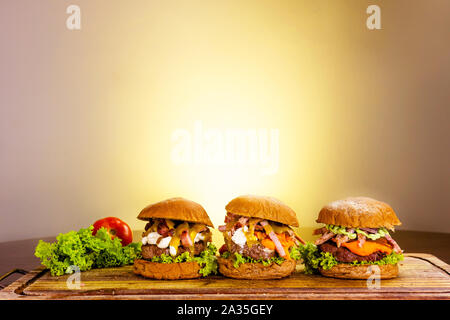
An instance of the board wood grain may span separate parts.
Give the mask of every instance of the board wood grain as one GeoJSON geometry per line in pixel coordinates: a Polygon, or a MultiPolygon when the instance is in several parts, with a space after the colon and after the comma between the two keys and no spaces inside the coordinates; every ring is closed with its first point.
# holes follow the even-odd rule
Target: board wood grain
{"type": "Polygon", "coordinates": [[[401,262],[399,277],[394,279],[382,280],[379,289],[368,289],[366,280],[347,280],[328,278],[317,275],[308,275],[304,274],[302,265],[298,265],[295,273],[287,278],[275,280],[242,280],[230,279],[219,276],[189,280],[158,280],[146,279],[134,274],[131,266],[117,268],[97,269],[81,273],[81,289],[69,289],[66,283],[69,276],[52,277],[47,270],[39,268],[21,278],[0,292],[0,299],[450,299],[450,267],[440,260],[430,254],[405,254],[405,260],[401,262]]]}

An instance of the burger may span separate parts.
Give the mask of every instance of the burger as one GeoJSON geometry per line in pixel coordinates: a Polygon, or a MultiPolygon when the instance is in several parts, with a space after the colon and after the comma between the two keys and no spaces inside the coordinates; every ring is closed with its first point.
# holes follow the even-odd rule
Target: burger
{"type": "Polygon", "coordinates": [[[398,262],[403,259],[402,250],[389,233],[394,231],[394,226],[401,224],[393,209],[386,203],[365,197],[353,197],[335,201],[322,208],[316,221],[325,225],[312,233],[320,236],[314,243],[306,245],[301,253],[304,260],[307,273],[318,272],[324,276],[346,279],[366,279],[377,273],[381,279],[395,278],[398,274],[398,262]],[[375,264],[379,269],[372,268],[375,264]]]}
{"type": "Polygon", "coordinates": [[[294,211],[279,200],[269,197],[246,195],[237,197],[229,202],[225,208],[227,212],[225,219],[225,224],[218,228],[223,234],[225,243],[219,250],[220,255],[218,259],[219,272],[227,277],[242,279],[274,279],[289,276],[295,270],[297,261],[300,257],[299,245],[305,243],[290,226],[298,227],[299,225],[294,211]]]}
{"type": "Polygon", "coordinates": [[[199,204],[183,198],[173,198],[146,206],[136,218],[146,221],[145,230],[142,235],[142,258],[134,261],[134,273],[148,278],[159,279],[190,279],[208,275],[217,272],[216,249],[211,243],[211,232],[209,228],[213,226],[208,215],[203,207],[199,204]]]}

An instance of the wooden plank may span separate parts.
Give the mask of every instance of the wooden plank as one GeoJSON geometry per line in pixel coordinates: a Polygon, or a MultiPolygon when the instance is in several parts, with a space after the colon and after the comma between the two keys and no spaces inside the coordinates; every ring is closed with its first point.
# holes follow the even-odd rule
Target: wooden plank
{"type": "Polygon", "coordinates": [[[450,299],[450,281],[449,266],[433,256],[425,254],[408,254],[400,265],[400,273],[398,278],[381,281],[381,289],[368,289],[366,280],[347,280],[328,278],[317,275],[304,275],[303,268],[300,264],[295,273],[287,278],[276,280],[237,280],[216,276],[203,279],[169,281],[145,279],[132,273],[132,266],[117,268],[97,269],[81,273],[82,288],[78,290],[69,290],[66,284],[68,276],[54,277],[42,269],[38,269],[20,279],[0,292],[0,298],[5,299],[15,298],[20,299],[283,299],[450,299]]]}

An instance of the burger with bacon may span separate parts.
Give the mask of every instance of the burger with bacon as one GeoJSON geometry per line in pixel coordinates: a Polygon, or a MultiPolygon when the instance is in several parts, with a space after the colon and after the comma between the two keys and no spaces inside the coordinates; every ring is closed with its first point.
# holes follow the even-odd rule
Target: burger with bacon
{"type": "Polygon", "coordinates": [[[398,274],[398,262],[403,259],[402,250],[389,233],[394,231],[394,226],[401,224],[393,209],[386,203],[365,197],[353,197],[335,201],[322,208],[316,222],[326,224],[313,233],[320,236],[313,244],[309,244],[304,247],[302,253],[307,272],[319,271],[323,276],[347,279],[368,279],[374,272],[371,266],[375,265],[379,267],[379,275],[381,279],[395,278],[398,274]]]}
{"type": "Polygon", "coordinates": [[[269,197],[247,195],[237,197],[229,202],[226,207],[227,214],[225,218],[225,224],[218,228],[223,234],[225,243],[219,251],[221,256],[218,258],[219,272],[228,277],[240,279],[272,279],[286,277],[294,271],[296,266],[296,260],[300,259],[299,245],[305,243],[290,226],[298,227],[299,225],[294,211],[279,200],[269,197]]]}
{"type": "Polygon", "coordinates": [[[147,221],[142,238],[142,258],[134,261],[134,273],[150,278],[159,279],[186,279],[197,278],[217,272],[216,249],[211,243],[211,232],[209,228],[213,226],[208,215],[201,205],[192,201],[181,198],[173,198],[147,206],[139,213],[138,219],[147,221]]]}

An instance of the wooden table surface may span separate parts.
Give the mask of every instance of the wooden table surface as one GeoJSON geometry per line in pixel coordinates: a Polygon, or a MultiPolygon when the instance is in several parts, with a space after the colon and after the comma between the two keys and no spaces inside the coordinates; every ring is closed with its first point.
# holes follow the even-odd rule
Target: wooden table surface
{"type": "Polygon", "coordinates": [[[369,300],[389,299],[400,300],[450,300],[450,266],[431,254],[409,253],[399,264],[399,277],[382,280],[377,287],[369,286],[367,280],[345,280],[305,274],[303,265],[299,262],[295,272],[288,277],[281,279],[253,280],[232,279],[217,275],[202,278],[171,281],[163,280],[147,279],[135,274],[131,265],[113,268],[93,269],[82,273],[79,278],[80,282],[78,289],[67,285],[73,275],[53,276],[41,267],[27,274],[0,292],[0,299],[11,300],[97,300],[169,300],[234,300],[238,299],[249,300],[275,300],[279,299],[302,300],[358,299],[369,300]]]}
{"type": "MultiPolygon", "coordinates": [[[[405,252],[416,252],[432,254],[448,264],[450,264],[450,233],[437,233],[397,230],[393,236],[405,252]]],[[[34,251],[39,239],[24,240],[0,243],[0,276],[13,269],[18,268],[30,271],[34,269],[40,265],[39,259],[34,256],[34,251]]],[[[300,228],[298,232],[306,241],[310,241],[314,239],[311,235],[313,228],[300,228]]],[[[0,282],[0,285],[5,286],[23,275],[17,274],[0,282]]],[[[213,236],[213,240],[217,241],[217,245],[220,246],[220,233],[216,232],[213,236]]],[[[135,241],[139,241],[142,231],[134,231],[134,237],[135,241]]],[[[46,241],[54,241],[54,236],[42,239],[46,241]]]]}

